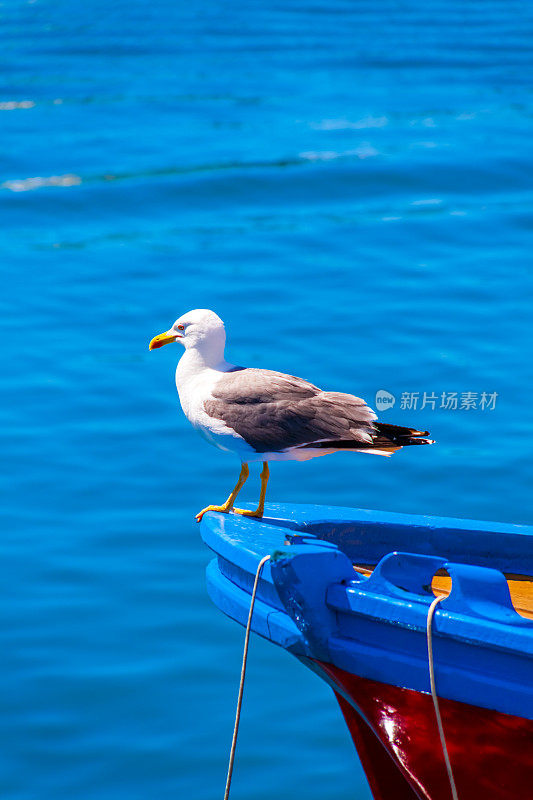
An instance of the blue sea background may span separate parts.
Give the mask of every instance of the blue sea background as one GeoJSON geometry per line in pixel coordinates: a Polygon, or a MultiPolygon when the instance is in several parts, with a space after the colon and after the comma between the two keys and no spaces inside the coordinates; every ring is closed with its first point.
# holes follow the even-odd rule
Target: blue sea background
{"type": "MultiPolygon", "coordinates": [[[[148,353],[148,341],[191,307],[214,308],[227,323],[230,360],[299,374],[326,388],[357,393],[373,404],[380,388],[395,394],[397,403],[381,419],[430,429],[438,445],[405,450],[390,460],[343,454],[302,464],[273,464],[270,501],[326,504],[531,523],[531,246],[532,4],[518,0],[468,0],[218,2],[5,0],[0,9],[3,45],[0,84],[3,393],[1,675],[0,793],[11,800],[131,800],[222,797],[244,632],[210,604],[203,575],[209,557],[193,515],[207,503],[223,501],[237,476],[238,462],[200,440],[180,412],[173,376],[179,346],[148,353]],[[477,393],[478,408],[440,408],[442,393],[477,393]],[[419,393],[418,408],[402,409],[402,394],[419,393]],[[498,393],[493,408],[479,408],[482,393],[498,393]]],[[[232,797],[237,798],[371,798],[331,690],[287,654],[253,637],[232,797]]],[[[258,496],[256,471],[242,494],[250,502],[258,496]]]]}

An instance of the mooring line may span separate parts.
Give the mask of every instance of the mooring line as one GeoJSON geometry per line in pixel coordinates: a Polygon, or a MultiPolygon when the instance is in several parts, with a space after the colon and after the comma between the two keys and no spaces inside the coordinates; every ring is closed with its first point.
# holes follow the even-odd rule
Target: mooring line
{"type": "Polygon", "coordinates": [[[258,585],[261,572],[265,563],[270,559],[270,554],[261,559],[258,565],[255,577],[251,599],[245,636],[241,672],[233,735],[229,759],[228,769],[224,796],[224,800],[228,800],[229,796],[232,778],[235,755],[241,712],[248,651],[252,617],[258,585]]]}
{"type": "MultiPolygon", "coordinates": [[[[236,749],[242,706],[243,695],[252,619],[259,579],[264,565],[270,558],[269,554],[260,560],[256,571],[251,598],[244,642],[243,655],[232,742],[230,752],[225,790],[224,800],[228,800],[231,786],[236,749]]],[[[459,800],[451,764],[449,757],[436,690],[432,636],[432,623],[435,610],[437,606],[447,596],[443,595],[435,598],[430,605],[428,611],[426,628],[429,672],[431,692],[440,740],[451,790],[453,800],[459,800]]]]}
{"type": "Polygon", "coordinates": [[[446,742],[439,705],[438,697],[436,691],[432,637],[432,622],[435,610],[439,602],[445,599],[446,595],[442,595],[435,598],[429,607],[427,618],[427,624],[426,628],[427,634],[427,643],[430,683],[432,697],[439,734],[453,800],[458,800],[458,796],[446,742]]]}

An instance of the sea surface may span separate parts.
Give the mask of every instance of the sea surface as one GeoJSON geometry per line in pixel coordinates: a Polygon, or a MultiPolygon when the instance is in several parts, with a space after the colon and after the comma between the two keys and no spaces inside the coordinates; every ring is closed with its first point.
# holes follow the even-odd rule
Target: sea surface
{"type": "MultiPolygon", "coordinates": [[[[214,308],[227,323],[229,360],[302,375],[325,388],[357,393],[374,405],[379,389],[395,396],[381,413],[382,420],[430,429],[438,445],[404,450],[392,459],[344,454],[300,464],[274,464],[269,492],[272,502],[317,503],[531,523],[532,446],[531,259],[532,4],[527,0],[351,0],[118,1],[4,0],[0,7],[3,69],[0,75],[2,420],[3,424],[0,643],[0,795],[7,800],[213,800],[222,797],[241,657],[242,629],[222,615],[206,596],[204,569],[210,558],[193,517],[206,503],[223,501],[236,480],[239,463],[201,440],[180,413],[173,376],[179,346],[148,352],[148,341],[191,307],[214,308]]],[[[330,689],[282,650],[253,637],[232,798],[370,799],[370,792],[330,689]]],[[[242,495],[251,503],[259,493],[256,470],[242,495]]]]}

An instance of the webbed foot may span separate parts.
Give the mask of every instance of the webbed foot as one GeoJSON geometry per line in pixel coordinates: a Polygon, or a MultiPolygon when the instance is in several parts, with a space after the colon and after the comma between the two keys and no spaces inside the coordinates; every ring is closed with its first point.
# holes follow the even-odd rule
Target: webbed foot
{"type": "Polygon", "coordinates": [[[244,516],[259,518],[263,518],[263,509],[258,508],[254,511],[245,509],[233,508],[234,513],[244,516]]]}
{"type": "Polygon", "coordinates": [[[227,513],[231,510],[231,506],[226,503],[222,505],[210,505],[206,507],[199,512],[195,516],[197,523],[201,521],[205,513],[209,511],[214,511],[222,513],[227,513]]]}

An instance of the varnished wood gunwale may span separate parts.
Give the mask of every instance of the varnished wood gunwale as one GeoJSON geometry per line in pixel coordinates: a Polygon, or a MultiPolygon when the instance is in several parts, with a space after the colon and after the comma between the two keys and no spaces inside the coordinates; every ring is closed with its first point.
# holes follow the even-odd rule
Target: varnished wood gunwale
{"type": "MultiPolygon", "coordinates": [[[[526,618],[533,619],[533,576],[522,575],[509,573],[505,575],[509,588],[512,603],[517,613],[526,618]]],[[[439,570],[433,578],[431,586],[435,596],[448,595],[451,590],[451,579],[443,570],[439,570]]],[[[363,564],[354,565],[354,570],[359,573],[367,576],[371,575],[375,565],[363,564]]]]}

